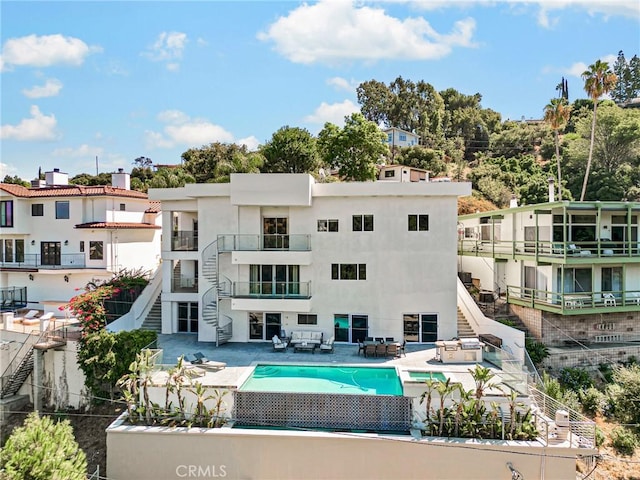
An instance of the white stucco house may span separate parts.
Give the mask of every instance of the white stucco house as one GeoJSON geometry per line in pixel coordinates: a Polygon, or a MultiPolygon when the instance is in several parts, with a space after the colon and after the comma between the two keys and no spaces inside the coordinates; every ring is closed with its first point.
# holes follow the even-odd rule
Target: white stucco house
{"type": "Polygon", "coordinates": [[[90,281],[110,279],[115,273],[123,269],[156,270],[160,260],[160,238],[161,234],[159,204],[150,202],[146,193],[130,190],[130,176],[121,170],[112,174],[112,186],[81,186],[68,184],[68,174],[55,170],[45,173],[45,182],[35,181],[32,188],[11,184],[0,184],[0,278],[3,309],[8,310],[24,307],[57,311],[57,306],[66,302],[90,281]]]}
{"type": "Polygon", "coordinates": [[[457,196],[471,194],[469,183],[384,182],[318,183],[308,174],[233,174],[229,184],[192,184],[176,189],[150,189],[149,197],[162,203],[163,246],[162,333],[187,332],[198,334],[198,341],[267,341],[277,334],[299,330],[322,332],[325,339],[335,335],[336,342],[355,342],[368,336],[389,336],[416,342],[430,342],[456,337],[456,230],[457,196]]]}
{"type": "Polygon", "coordinates": [[[409,147],[419,145],[420,136],[414,133],[396,127],[384,128],[383,131],[387,136],[386,142],[390,149],[393,149],[395,147],[409,147]]]}

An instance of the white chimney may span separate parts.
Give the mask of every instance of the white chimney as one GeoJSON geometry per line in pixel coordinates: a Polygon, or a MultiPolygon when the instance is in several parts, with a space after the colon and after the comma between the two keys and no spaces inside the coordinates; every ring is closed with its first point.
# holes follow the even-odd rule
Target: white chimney
{"type": "Polygon", "coordinates": [[[68,174],[66,173],[60,172],[59,168],[55,168],[50,172],[45,172],[45,178],[46,186],[60,186],[64,185],[64,186],[68,185],[68,174]]]}
{"type": "Polygon", "coordinates": [[[124,168],[119,168],[117,173],[112,173],[112,187],[117,188],[128,190],[130,190],[130,174],[124,172],[124,168]]]}
{"type": "Polygon", "coordinates": [[[509,208],[514,208],[518,207],[518,203],[517,198],[515,194],[512,194],[510,201],[509,208]]]}
{"type": "Polygon", "coordinates": [[[555,202],[555,191],[554,180],[551,176],[548,180],[548,184],[549,184],[548,188],[548,192],[549,202],[551,203],[555,202]]]}

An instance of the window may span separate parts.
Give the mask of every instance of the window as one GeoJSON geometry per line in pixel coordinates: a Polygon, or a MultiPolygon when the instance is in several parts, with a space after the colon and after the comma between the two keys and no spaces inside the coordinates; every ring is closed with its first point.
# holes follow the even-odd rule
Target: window
{"type": "Polygon", "coordinates": [[[334,336],[336,341],[341,342],[347,342],[356,343],[359,341],[364,341],[368,334],[368,315],[362,315],[334,314],[334,336]]]}
{"type": "Polygon", "coordinates": [[[61,265],[61,242],[41,242],[41,261],[42,265],[61,265]]]}
{"type": "Polygon", "coordinates": [[[366,264],[332,264],[332,280],[366,280],[366,264]]]}
{"type": "Polygon", "coordinates": [[[13,227],[13,203],[12,199],[7,201],[0,201],[0,227],[13,227]]]}
{"type": "Polygon", "coordinates": [[[404,142],[406,142],[407,139],[406,134],[400,133],[399,136],[399,141],[404,142]]]}
{"type": "Polygon", "coordinates": [[[15,251],[16,259],[15,257],[16,262],[20,263],[25,261],[24,258],[24,240],[22,239],[16,239],[15,242],[15,251]]]}
{"type": "Polygon", "coordinates": [[[14,245],[13,240],[5,240],[4,243],[4,261],[9,263],[13,263],[14,261],[14,245]]]}
{"type": "Polygon", "coordinates": [[[103,260],[104,257],[103,252],[103,242],[101,241],[90,241],[90,249],[89,251],[90,255],[90,259],[95,260],[103,260]]]}
{"type": "Polygon", "coordinates": [[[405,314],[403,317],[403,323],[404,339],[408,342],[435,342],[438,336],[437,332],[438,318],[437,314],[405,314]]]}
{"type": "Polygon", "coordinates": [[[395,170],[386,170],[385,173],[385,178],[391,178],[395,177],[395,170]]]}
{"type": "Polygon", "coordinates": [[[373,215],[353,215],[352,220],[352,231],[374,231],[374,219],[373,215]]]}
{"type": "Polygon", "coordinates": [[[301,325],[317,325],[317,315],[315,314],[298,314],[298,324],[301,325]]]}
{"type": "Polygon", "coordinates": [[[288,220],[285,216],[281,218],[263,218],[263,248],[268,249],[289,249],[288,220]]]}
{"type": "Polygon", "coordinates": [[[387,136],[388,143],[392,143],[393,135],[392,133],[388,133],[387,136]]]}
{"type": "Polygon", "coordinates": [[[125,211],[126,209],[126,204],[122,203],[120,204],[119,205],[119,210],[121,211],[125,211]]]}
{"type": "Polygon", "coordinates": [[[415,215],[417,214],[409,214],[408,217],[408,231],[429,231],[429,216],[425,214],[415,215]]]}
{"type": "Polygon", "coordinates": [[[44,205],[42,204],[32,204],[31,207],[32,212],[32,216],[43,216],[44,214],[44,205]]]}
{"type": "Polygon", "coordinates": [[[69,219],[69,201],[57,201],[55,202],[56,212],[56,219],[69,219]]]}
{"type": "Polygon", "coordinates": [[[318,232],[339,232],[338,225],[338,219],[329,219],[327,220],[317,220],[317,228],[318,232]]]}
{"type": "Polygon", "coordinates": [[[80,241],[79,248],[81,249],[79,250],[82,254],[85,250],[85,243],[84,241],[80,241]]]}
{"type": "MultiPolygon", "coordinates": [[[[250,274],[249,291],[246,293],[251,296],[258,295],[270,296],[275,295],[293,296],[301,294],[300,287],[299,265],[250,265],[250,274]]],[[[308,293],[308,288],[304,286],[302,294],[308,293]]]]}

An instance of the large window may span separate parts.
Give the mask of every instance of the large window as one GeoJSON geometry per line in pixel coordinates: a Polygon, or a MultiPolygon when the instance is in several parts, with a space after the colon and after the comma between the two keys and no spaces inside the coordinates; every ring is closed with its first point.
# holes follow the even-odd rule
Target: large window
{"type": "Polygon", "coordinates": [[[619,295],[623,290],[623,282],[622,267],[603,267],[601,274],[601,290],[604,292],[614,292],[615,295],[619,295]]]}
{"type": "Polygon", "coordinates": [[[180,302],[178,305],[178,332],[187,333],[198,333],[198,302],[180,302]]]}
{"type": "MultiPolygon", "coordinates": [[[[565,293],[571,293],[592,292],[592,268],[564,268],[564,278],[558,278],[558,282],[562,287],[562,291],[565,293]]],[[[562,269],[558,269],[558,277],[560,277],[562,269]]]]}
{"type": "Polygon", "coordinates": [[[267,296],[276,295],[300,295],[299,265],[250,265],[250,274],[249,295],[263,295],[267,296]]]}
{"type": "Polygon", "coordinates": [[[44,214],[44,204],[32,204],[31,206],[32,216],[43,216],[44,214]]]}
{"type": "Polygon", "coordinates": [[[56,219],[70,219],[69,201],[57,201],[55,202],[56,212],[56,219]]]}
{"type": "Polygon", "coordinates": [[[16,239],[15,242],[15,261],[19,263],[25,262],[24,257],[25,251],[24,244],[24,240],[22,239],[16,239]]]}
{"type": "Polygon", "coordinates": [[[263,248],[268,249],[289,249],[288,224],[288,219],[285,217],[276,218],[263,218],[263,248]]]}
{"type": "Polygon", "coordinates": [[[420,342],[424,343],[429,342],[436,342],[438,335],[438,314],[405,314],[403,317],[403,325],[404,339],[408,342],[420,342]]]}
{"type": "Polygon", "coordinates": [[[374,215],[352,215],[352,231],[374,231],[374,215]]]}
{"type": "Polygon", "coordinates": [[[366,280],[366,264],[332,264],[332,280],[366,280]]]}
{"type": "Polygon", "coordinates": [[[425,214],[409,214],[408,217],[408,231],[429,231],[429,216],[425,214]]]}
{"type": "Polygon", "coordinates": [[[338,232],[339,223],[337,219],[323,219],[317,221],[317,232],[338,232]]]}
{"type": "Polygon", "coordinates": [[[61,265],[61,242],[41,242],[41,265],[61,265]]]}
{"type": "Polygon", "coordinates": [[[90,241],[89,256],[91,260],[103,260],[104,256],[103,247],[103,241],[90,241]]]}
{"type": "Polygon", "coordinates": [[[13,227],[13,221],[14,223],[13,214],[13,200],[8,200],[6,201],[0,201],[0,227],[13,227]]]}
{"type": "Polygon", "coordinates": [[[277,313],[249,312],[249,323],[250,331],[249,338],[252,340],[268,340],[272,339],[274,335],[281,336],[281,313],[277,313]]]}

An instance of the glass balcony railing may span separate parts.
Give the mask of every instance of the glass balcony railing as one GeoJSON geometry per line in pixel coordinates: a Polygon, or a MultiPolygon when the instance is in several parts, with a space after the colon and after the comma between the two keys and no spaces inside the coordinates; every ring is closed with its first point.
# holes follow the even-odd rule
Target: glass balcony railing
{"type": "Polygon", "coordinates": [[[276,250],[299,251],[311,251],[310,235],[306,234],[268,234],[264,235],[256,234],[228,234],[228,235],[218,235],[218,252],[243,251],[269,251],[276,250]]]}
{"type": "Polygon", "coordinates": [[[279,282],[235,282],[231,283],[231,290],[228,294],[234,298],[267,298],[290,299],[307,299],[311,297],[311,282],[279,282]]]}
{"type": "Polygon", "coordinates": [[[171,251],[198,251],[198,231],[173,231],[171,241],[171,251]]]}
{"type": "Polygon", "coordinates": [[[21,258],[14,258],[13,261],[0,260],[0,268],[31,269],[37,268],[40,269],[61,269],[86,268],[85,253],[72,253],[70,254],[49,255],[33,254],[26,254],[21,258]]]}
{"type": "Polygon", "coordinates": [[[172,280],[172,292],[198,292],[198,280],[196,277],[184,276],[175,276],[172,280]]]}

